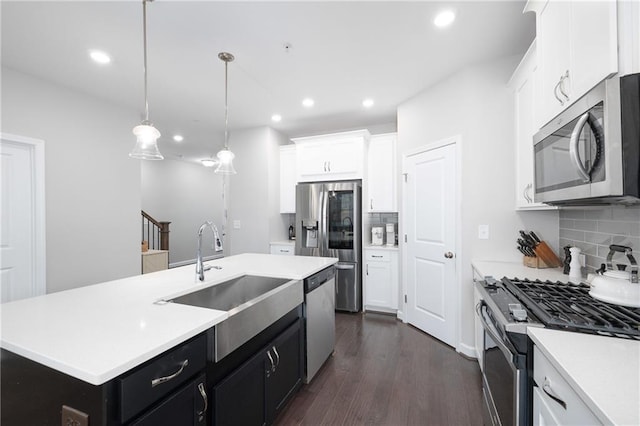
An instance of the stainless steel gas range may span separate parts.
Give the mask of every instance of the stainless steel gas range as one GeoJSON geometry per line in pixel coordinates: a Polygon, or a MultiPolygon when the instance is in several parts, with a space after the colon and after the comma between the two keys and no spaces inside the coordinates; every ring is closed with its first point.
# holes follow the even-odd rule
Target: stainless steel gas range
{"type": "Polygon", "coordinates": [[[483,326],[484,340],[482,361],[483,367],[484,425],[528,425],[532,424],[533,392],[533,345],[527,334],[527,327],[543,327],[629,339],[640,340],[640,308],[630,308],[611,304],[594,299],[588,293],[588,285],[545,281],[535,281],[504,278],[498,281],[492,277],[487,277],[475,284],[481,299],[476,306],[476,313],[483,326]]]}

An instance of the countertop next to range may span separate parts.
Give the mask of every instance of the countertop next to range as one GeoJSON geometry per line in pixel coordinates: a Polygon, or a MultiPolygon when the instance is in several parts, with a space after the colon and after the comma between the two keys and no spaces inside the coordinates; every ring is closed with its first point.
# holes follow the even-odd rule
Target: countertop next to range
{"type": "Polygon", "coordinates": [[[569,277],[562,273],[562,268],[551,268],[539,269],[527,267],[518,262],[492,261],[480,261],[472,260],[472,266],[479,276],[475,278],[481,278],[487,276],[492,276],[499,281],[502,277],[512,278],[516,278],[534,280],[546,280],[567,282],[569,277]]]}
{"type": "MultiPolygon", "coordinates": [[[[628,425],[640,425],[640,354],[640,342],[617,338],[580,333],[538,328],[528,328],[528,335],[551,362],[603,424],[628,425]]],[[[504,277],[536,280],[534,279],[567,282],[569,277],[563,274],[561,268],[550,269],[541,269],[529,268],[516,262],[492,261],[472,261],[472,266],[479,277],[490,275],[497,279],[504,277]]]]}
{"type": "Polygon", "coordinates": [[[225,320],[227,312],[172,303],[160,305],[153,303],[160,299],[170,299],[248,274],[300,280],[337,262],[336,258],[292,256],[278,256],[266,254],[242,254],[206,262],[204,264],[222,266],[220,270],[213,269],[205,272],[205,283],[196,282],[193,265],[102,283],[0,305],[2,330],[0,343],[3,348],[96,386],[104,383],[225,320]]]}
{"type": "Polygon", "coordinates": [[[528,334],[535,344],[603,424],[620,425],[640,425],[640,342],[618,338],[538,328],[528,328],[528,334]]]}

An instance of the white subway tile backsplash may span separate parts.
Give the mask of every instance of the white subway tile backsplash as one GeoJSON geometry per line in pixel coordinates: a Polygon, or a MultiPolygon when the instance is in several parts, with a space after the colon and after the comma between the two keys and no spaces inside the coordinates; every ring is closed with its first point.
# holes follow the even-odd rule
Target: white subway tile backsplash
{"type": "Polygon", "coordinates": [[[606,258],[609,251],[609,245],[616,244],[632,247],[636,253],[636,257],[640,257],[640,206],[627,207],[617,206],[612,206],[595,209],[591,208],[583,210],[574,209],[560,210],[559,231],[559,241],[561,249],[567,245],[580,247],[585,256],[587,271],[591,272],[600,267],[602,263],[606,263],[606,258]]]}

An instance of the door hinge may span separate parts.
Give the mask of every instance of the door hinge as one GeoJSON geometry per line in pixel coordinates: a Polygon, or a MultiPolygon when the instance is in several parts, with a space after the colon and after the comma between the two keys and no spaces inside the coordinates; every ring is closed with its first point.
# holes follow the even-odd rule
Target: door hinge
{"type": "Polygon", "coordinates": [[[407,234],[404,234],[404,242],[407,243],[407,234]]]}
{"type": "Polygon", "coordinates": [[[403,173],[404,178],[404,182],[406,183],[408,178],[408,173],[403,173]]]}
{"type": "Polygon", "coordinates": [[[407,296],[405,293],[404,298],[404,302],[407,303],[408,303],[407,296]]]}

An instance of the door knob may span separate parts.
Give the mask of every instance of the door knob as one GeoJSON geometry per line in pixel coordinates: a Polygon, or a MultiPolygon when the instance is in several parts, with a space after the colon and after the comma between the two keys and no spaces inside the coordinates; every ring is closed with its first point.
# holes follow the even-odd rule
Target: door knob
{"type": "Polygon", "coordinates": [[[444,255],[445,258],[450,259],[454,257],[454,254],[451,252],[446,252],[444,255]]]}

